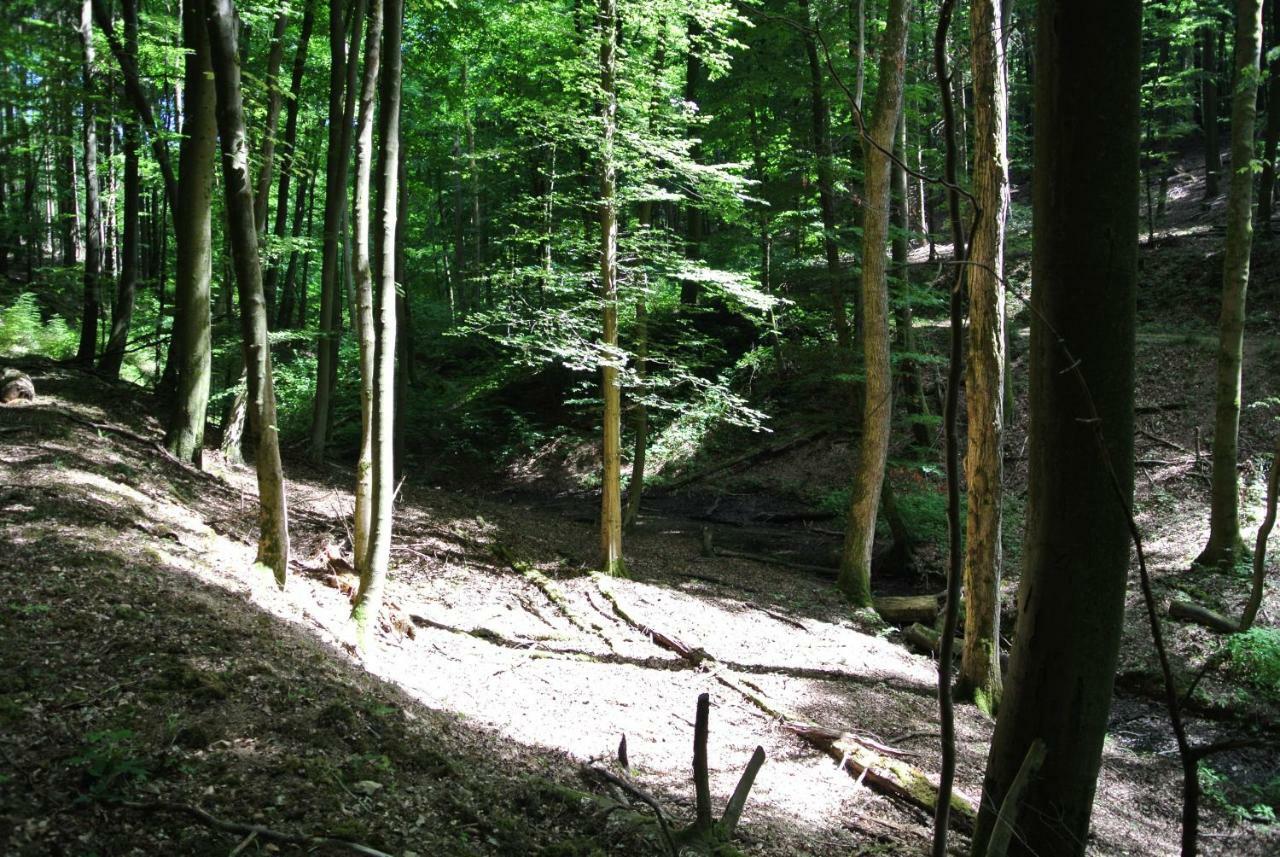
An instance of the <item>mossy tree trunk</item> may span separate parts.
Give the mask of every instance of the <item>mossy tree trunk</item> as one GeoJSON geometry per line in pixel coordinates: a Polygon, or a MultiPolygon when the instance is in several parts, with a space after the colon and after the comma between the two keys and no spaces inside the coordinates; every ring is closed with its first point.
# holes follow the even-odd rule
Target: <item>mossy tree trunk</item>
{"type": "Polygon", "coordinates": [[[240,309],[242,348],[247,375],[249,425],[254,436],[259,504],[259,537],[257,561],[272,570],[279,586],[285,585],[289,551],[288,523],[284,479],[281,463],[266,310],[254,212],[253,184],[242,96],[236,21],[232,0],[205,0],[211,59],[217,100],[217,116],[227,214],[227,230],[232,252],[240,309]]]}
{"type": "Polygon", "coordinates": [[[1244,320],[1253,232],[1252,215],[1254,134],[1261,45],[1261,0],[1237,0],[1235,59],[1235,88],[1232,104],[1231,137],[1231,172],[1228,190],[1226,242],[1218,344],[1209,541],[1195,562],[1206,567],[1230,566],[1245,553],[1239,525],[1238,433],[1241,402],[1244,320]]]}
{"type": "Polygon", "coordinates": [[[876,522],[887,462],[892,417],[892,387],[886,245],[888,241],[890,209],[890,158],[902,106],[910,3],[905,0],[890,0],[883,41],[873,119],[870,128],[871,145],[866,146],[864,241],[862,283],[863,344],[866,376],[861,435],[857,447],[857,465],[837,587],[856,606],[871,606],[870,572],[876,522]]]}
{"type": "Polygon", "coordinates": [[[984,711],[994,715],[1001,695],[999,597],[1001,570],[1004,363],[1005,357],[1003,250],[1008,188],[1007,139],[1007,98],[999,0],[974,0],[970,8],[975,140],[972,189],[982,210],[971,244],[967,281],[969,296],[969,331],[965,386],[968,433],[965,466],[968,495],[964,570],[965,606],[965,636],[960,677],[960,694],[973,698],[984,711]]]}
{"type": "Polygon", "coordinates": [[[1029,479],[1025,560],[1019,596],[1019,620],[985,778],[981,808],[971,853],[985,856],[1001,806],[1032,743],[1041,739],[1049,749],[1042,770],[1023,796],[1009,855],[1080,857],[1084,852],[1110,706],[1122,625],[1130,549],[1126,518],[1117,501],[1132,502],[1134,343],[1139,184],[1139,82],[1142,6],[1140,0],[1040,0],[1037,19],[1036,119],[1030,391],[1029,479]],[[1099,432],[1110,463],[1101,459],[1099,432]]]}
{"type": "Polygon", "coordinates": [[[179,174],[174,224],[176,250],[173,341],[170,350],[176,377],[176,398],[165,441],[168,451],[183,460],[201,464],[211,373],[211,200],[216,140],[215,99],[207,33],[198,0],[183,0],[183,41],[186,52],[184,80],[184,124],[179,156],[179,174]]]}

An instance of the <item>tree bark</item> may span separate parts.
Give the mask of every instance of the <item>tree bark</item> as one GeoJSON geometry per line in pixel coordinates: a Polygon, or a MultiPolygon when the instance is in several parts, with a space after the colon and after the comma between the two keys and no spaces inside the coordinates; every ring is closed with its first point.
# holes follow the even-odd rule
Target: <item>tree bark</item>
{"type": "Polygon", "coordinates": [[[309,458],[314,465],[323,462],[330,429],[333,386],[337,363],[340,307],[340,284],[339,255],[351,145],[357,62],[366,0],[355,0],[348,46],[343,25],[343,0],[330,0],[330,75],[328,145],[323,233],[319,331],[316,390],[313,405],[309,458]]]}
{"type": "Polygon", "coordinates": [[[211,57],[217,101],[217,116],[226,202],[227,226],[236,276],[248,390],[248,419],[256,450],[257,483],[259,494],[259,537],[257,562],[273,571],[278,586],[285,587],[289,550],[288,521],[284,479],[281,464],[266,310],[254,212],[253,183],[242,98],[235,15],[232,0],[205,0],[211,57]]]}
{"type": "Polygon", "coordinates": [[[1227,206],[1227,228],[1218,347],[1209,541],[1195,562],[1206,567],[1230,566],[1245,553],[1239,525],[1239,483],[1237,466],[1245,308],[1252,246],[1252,162],[1258,80],[1257,70],[1261,48],[1261,0],[1237,0],[1235,59],[1236,81],[1232,106],[1231,133],[1231,168],[1227,206]]]}
{"type": "Polygon", "coordinates": [[[1135,293],[1137,264],[1141,26],[1141,0],[1042,0],[1038,3],[1032,319],[1031,332],[1029,476],[1025,562],[1020,588],[1018,625],[985,778],[982,803],[971,854],[985,856],[1000,808],[1032,743],[1041,739],[1049,750],[1043,768],[1024,796],[1009,854],[1018,857],[1080,857],[1084,852],[1109,711],[1122,625],[1130,546],[1124,505],[1132,500],[1135,293]]]}
{"type": "Polygon", "coordinates": [[[179,160],[180,175],[174,221],[176,251],[174,331],[170,351],[176,376],[176,397],[173,414],[166,435],[166,448],[179,459],[201,465],[211,372],[210,321],[211,235],[211,197],[216,139],[215,102],[207,33],[197,0],[183,0],[183,40],[186,51],[184,89],[184,121],[179,160]]]}
{"type": "Polygon", "coordinates": [[[982,214],[971,240],[967,282],[969,297],[969,329],[965,387],[968,432],[965,474],[968,493],[964,571],[965,603],[965,640],[959,681],[961,694],[971,697],[986,714],[995,714],[1002,690],[1000,663],[999,593],[1002,561],[1001,544],[1002,515],[1004,362],[1005,358],[1003,251],[1008,189],[1007,136],[1007,94],[1001,32],[1000,0],[973,0],[970,10],[975,139],[972,187],[982,214]]]}
{"type": "Polygon", "coordinates": [[[354,214],[354,239],[350,263],[355,283],[356,299],[355,326],[359,350],[359,395],[361,411],[361,428],[357,461],[354,497],[353,550],[358,574],[367,574],[373,479],[373,397],[377,336],[374,317],[373,277],[370,260],[370,187],[373,157],[374,101],[378,83],[383,19],[382,3],[375,0],[369,11],[362,85],[360,93],[355,150],[356,170],[353,202],[354,214]]]}
{"type": "Polygon", "coordinates": [[[401,48],[403,0],[383,0],[383,36],[378,125],[379,151],[378,175],[379,193],[376,228],[377,294],[377,342],[373,424],[373,510],[367,563],[352,610],[361,647],[367,647],[376,624],[389,567],[392,529],[392,510],[395,490],[394,469],[394,422],[397,321],[396,294],[396,243],[398,204],[402,55],[401,48]]]}
{"type": "Polygon", "coordinates": [[[601,293],[603,305],[603,328],[601,364],[603,407],[601,546],[601,568],[607,575],[626,574],[622,551],[622,518],[620,476],[620,448],[621,418],[619,374],[616,362],[622,358],[618,349],[617,232],[616,172],[614,145],[617,118],[616,67],[617,0],[598,0],[598,23],[600,39],[599,67],[601,88],[601,114],[602,126],[599,218],[601,239],[600,260],[601,293]]]}
{"type": "Polygon", "coordinates": [[[866,154],[864,241],[862,282],[863,344],[866,375],[862,430],[857,449],[857,465],[837,587],[856,606],[871,606],[870,574],[876,522],[887,462],[892,412],[892,389],[886,247],[890,213],[890,159],[903,98],[910,3],[905,0],[890,0],[883,42],[874,110],[866,154]]]}
{"type": "Polygon", "coordinates": [[[83,86],[82,131],[85,185],[85,254],[81,330],[76,362],[91,366],[96,357],[99,317],[101,313],[100,279],[102,260],[102,229],[99,193],[96,112],[95,51],[94,47],[91,0],[83,0],[79,29],[83,52],[83,86]]]}
{"type": "Polygon", "coordinates": [[[1202,49],[1201,107],[1205,149],[1205,167],[1206,177],[1204,197],[1206,201],[1218,196],[1221,170],[1221,162],[1218,126],[1218,84],[1217,35],[1213,26],[1204,26],[1200,30],[1202,49]]]}
{"type": "MultiPolygon", "coordinates": [[[[98,368],[101,373],[110,378],[118,378],[123,360],[134,309],[138,278],[140,223],[139,216],[141,197],[139,166],[139,129],[136,121],[129,117],[124,124],[123,136],[124,150],[124,219],[120,269],[116,297],[113,304],[110,336],[98,368]]],[[[124,20],[125,48],[130,57],[136,56],[138,39],[137,0],[123,0],[122,11],[124,20]]]]}

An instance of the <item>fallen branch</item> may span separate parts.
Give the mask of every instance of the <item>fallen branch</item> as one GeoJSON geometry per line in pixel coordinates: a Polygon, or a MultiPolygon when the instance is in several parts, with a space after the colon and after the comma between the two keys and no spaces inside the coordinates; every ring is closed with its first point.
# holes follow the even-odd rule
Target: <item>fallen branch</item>
{"type": "Polygon", "coordinates": [[[544,574],[527,563],[517,558],[504,546],[495,542],[492,546],[492,553],[510,569],[520,575],[543,595],[571,625],[584,633],[598,636],[611,651],[615,648],[599,626],[589,626],[573,611],[563,591],[544,574]]]}
{"type": "Polygon", "coordinates": [[[163,801],[148,803],[129,801],[116,801],[116,805],[143,812],[165,812],[185,814],[214,829],[243,836],[255,836],[260,839],[284,844],[309,848],[330,847],[372,857],[393,857],[388,853],[360,843],[338,838],[320,835],[293,834],[254,824],[248,824],[221,819],[194,805],[163,801]]]}
{"type": "Polygon", "coordinates": [[[1239,624],[1235,621],[1203,606],[1191,602],[1181,601],[1172,601],[1167,612],[1171,618],[1192,622],[1221,633],[1234,633],[1240,630],[1239,624]]]}

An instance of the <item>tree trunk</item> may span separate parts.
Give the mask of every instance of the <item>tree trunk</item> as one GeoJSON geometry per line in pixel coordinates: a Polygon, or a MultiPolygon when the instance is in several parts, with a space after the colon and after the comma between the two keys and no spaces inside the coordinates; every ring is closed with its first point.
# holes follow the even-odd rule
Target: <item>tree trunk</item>
{"type": "Polygon", "coordinates": [[[367,648],[376,625],[389,565],[392,529],[392,509],[395,491],[394,470],[394,413],[396,346],[396,245],[399,181],[399,151],[400,145],[402,0],[383,0],[383,37],[378,120],[379,158],[378,169],[379,199],[376,228],[377,296],[377,341],[373,423],[373,512],[367,559],[352,613],[361,646],[367,648]]]}
{"type": "Polygon", "coordinates": [[[309,456],[313,465],[323,462],[330,429],[333,386],[338,357],[340,285],[339,254],[351,145],[357,62],[366,0],[356,0],[351,19],[350,44],[346,43],[341,0],[330,0],[330,76],[328,146],[322,252],[322,266],[316,391],[313,406],[309,456]]]}
{"type": "Polygon", "coordinates": [[[354,241],[350,265],[355,283],[356,310],[353,322],[359,346],[359,395],[361,411],[361,428],[356,469],[354,501],[353,547],[357,573],[367,575],[373,479],[373,397],[376,349],[376,333],[374,315],[373,277],[370,260],[370,187],[373,158],[374,102],[378,82],[383,21],[382,2],[374,0],[369,11],[362,85],[360,93],[355,150],[356,171],[353,203],[354,213],[354,241]]]}
{"type": "MultiPolygon", "coordinates": [[[[1266,125],[1263,164],[1258,193],[1257,220],[1264,232],[1270,233],[1275,187],[1277,144],[1280,139],[1280,53],[1270,61],[1267,82],[1266,125]]],[[[1273,52],[1280,44],[1280,2],[1268,2],[1267,7],[1271,14],[1271,41],[1273,52]]]]}
{"type": "Polygon", "coordinates": [[[1195,562],[1205,566],[1230,566],[1245,553],[1239,525],[1239,485],[1237,465],[1245,307],[1252,245],[1252,162],[1258,75],[1251,73],[1258,65],[1261,47],[1261,0],[1237,0],[1235,62],[1237,84],[1233,96],[1231,127],[1231,169],[1227,206],[1227,228],[1218,347],[1209,542],[1195,562]]]}
{"type": "Polygon", "coordinates": [[[617,314],[617,229],[616,168],[614,148],[617,111],[616,84],[616,44],[617,0],[599,0],[598,8],[600,44],[601,117],[602,121],[600,200],[599,215],[601,240],[600,261],[601,291],[603,303],[603,329],[601,366],[603,406],[603,454],[601,530],[601,568],[607,575],[626,574],[622,552],[622,518],[620,476],[620,440],[621,426],[619,374],[616,362],[621,359],[618,349],[617,314]]]}
{"type": "MultiPolygon", "coordinates": [[[[837,238],[834,180],[834,159],[830,133],[830,114],[823,87],[824,70],[820,61],[814,36],[806,29],[803,39],[810,75],[810,92],[812,132],[817,164],[821,216],[824,230],[824,247],[833,321],[838,346],[842,354],[848,353],[852,346],[850,328],[846,309],[837,238]]],[[[798,0],[806,23],[814,27],[808,0],[798,0]]]]}
{"type": "Polygon", "coordinates": [[[968,492],[964,571],[965,603],[965,638],[959,682],[961,693],[971,697],[987,714],[995,714],[1002,690],[1000,663],[1000,602],[1003,454],[1003,415],[1005,340],[1004,319],[1003,246],[1008,194],[1007,131],[1007,94],[1001,32],[1000,0],[973,0],[970,10],[975,139],[972,189],[983,213],[972,236],[967,279],[970,312],[965,387],[968,431],[965,476],[968,492]]]}
{"type": "Polygon", "coordinates": [[[866,155],[864,240],[862,281],[863,341],[866,375],[862,430],[857,449],[857,465],[837,587],[856,606],[871,606],[870,576],[875,527],[887,462],[892,412],[892,387],[886,252],[890,211],[890,159],[903,98],[910,3],[905,0],[889,0],[874,109],[866,155]]]}
{"type": "Polygon", "coordinates": [[[186,50],[184,90],[185,113],[179,160],[180,175],[174,219],[176,252],[174,332],[170,352],[176,377],[176,401],[166,436],[166,447],[178,458],[201,465],[211,372],[210,323],[211,231],[211,197],[216,139],[215,101],[207,33],[197,0],[183,0],[183,40],[186,50]]]}
{"type": "MultiPolygon", "coordinates": [[[[688,44],[685,67],[684,101],[696,105],[704,75],[703,63],[696,42],[703,34],[703,27],[696,17],[691,15],[687,24],[687,40],[688,44]]],[[[692,200],[686,207],[686,235],[685,254],[688,259],[696,260],[701,258],[706,216],[702,208],[692,200]]],[[[681,283],[680,300],[681,306],[693,306],[697,304],[701,293],[701,284],[692,278],[685,278],[681,283]]],[[[696,160],[698,156],[698,148],[695,144],[690,150],[690,158],[696,160]]],[[[699,132],[691,127],[689,136],[696,136],[699,132]]]]}
{"type": "Polygon", "coordinates": [[[1022,799],[1009,854],[1018,857],[1080,857],[1084,852],[1109,711],[1121,632],[1130,549],[1124,505],[1132,502],[1134,341],[1138,221],[1139,99],[1142,3],[1138,0],[1040,0],[1038,7],[1033,272],[1031,338],[1029,476],[1025,561],[1020,590],[1018,625],[985,778],[980,814],[970,853],[984,856],[1001,806],[1031,745],[1041,739],[1049,749],[1043,768],[1022,799]]]}
{"type": "Polygon", "coordinates": [[[1219,195],[1219,183],[1221,168],[1218,127],[1218,87],[1217,34],[1212,26],[1201,27],[1202,56],[1201,107],[1205,147],[1205,165],[1206,179],[1204,197],[1207,201],[1219,195]]]}
{"type": "Polygon", "coordinates": [[[95,55],[93,35],[91,1],[83,0],[80,23],[80,34],[83,50],[83,87],[82,129],[85,184],[85,257],[83,283],[83,304],[80,337],[76,360],[80,364],[91,366],[96,357],[99,317],[101,312],[100,279],[102,259],[102,230],[97,167],[97,136],[95,103],[95,55]]]}
{"type": "Polygon", "coordinates": [[[235,268],[248,390],[248,419],[256,450],[257,481],[259,493],[259,537],[257,562],[271,569],[280,588],[285,586],[289,551],[288,522],[284,479],[281,464],[266,311],[254,213],[253,184],[242,99],[235,16],[232,0],[206,0],[211,60],[217,97],[217,116],[226,199],[227,229],[235,268]]]}
{"type": "MultiPolygon", "coordinates": [[[[926,449],[931,443],[930,429],[924,420],[928,413],[919,363],[908,355],[915,354],[914,312],[909,271],[910,235],[910,221],[908,199],[909,184],[906,170],[897,163],[891,166],[892,213],[891,217],[895,230],[891,245],[891,257],[899,296],[895,313],[895,325],[899,350],[904,356],[901,362],[901,380],[907,411],[911,418],[911,431],[915,445],[926,449]]],[[[901,112],[894,148],[895,156],[902,165],[906,165],[906,109],[901,112]]]]}
{"type": "MultiPolygon", "coordinates": [[[[107,345],[99,365],[99,372],[110,378],[118,378],[126,347],[134,308],[138,277],[140,222],[139,130],[137,122],[130,118],[124,123],[124,221],[120,271],[116,296],[113,306],[111,330],[107,345]]],[[[137,0],[124,0],[122,7],[125,36],[125,49],[131,57],[136,56],[138,35],[137,0]]]]}
{"type": "MultiPolygon", "coordinates": [[[[643,496],[648,434],[648,418],[647,407],[643,399],[645,391],[641,388],[634,404],[634,422],[635,442],[627,502],[623,523],[624,529],[631,530],[638,520],[643,496]]],[[[635,310],[636,372],[637,378],[643,381],[646,375],[648,350],[648,322],[647,303],[649,282],[647,271],[640,272],[641,282],[635,310]]],[[[641,233],[647,236],[652,222],[652,202],[646,201],[641,204],[638,220],[641,233]]]]}

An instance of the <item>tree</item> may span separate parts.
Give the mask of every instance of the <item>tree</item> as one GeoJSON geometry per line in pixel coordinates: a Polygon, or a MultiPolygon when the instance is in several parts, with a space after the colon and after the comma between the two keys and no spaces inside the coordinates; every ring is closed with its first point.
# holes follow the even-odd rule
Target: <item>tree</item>
{"type": "Polygon", "coordinates": [[[1217,32],[1213,24],[1207,24],[1201,28],[1201,59],[1202,65],[1201,88],[1201,106],[1205,151],[1205,185],[1204,198],[1207,202],[1219,194],[1219,182],[1222,169],[1219,145],[1218,120],[1218,85],[1217,32]]]}
{"type": "Polygon", "coordinates": [[[617,25],[617,0],[599,0],[598,13],[601,126],[599,223],[600,227],[600,286],[603,305],[603,331],[600,362],[603,405],[603,455],[601,530],[601,568],[607,574],[625,574],[625,567],[622,552],[622,511],[620,478],[621,394],[618,369],[618,286],[616,171],[614,145],[617,117],[616,79],[617,25]]]}
{"type": "Polygon", "coordinates": [[[1084,853],[1118,655],[1130,552],[1126,517],[1119,503],[1130,503],[1133,484],[1134,335],[1138,221],[1139,99],[1142,3],[1135,0],[1039,0],[1037,24],[1030,393],[1029,485],[1024,569],[1020,587],[1018,624],[987,768],[972,853],[984,856],[1002,803],[1032,743],[1041,739],[1049,750],[1039,774],[1023,793],[1009,854],[1074,857],[1084,853]]]}
{"type": "Polygon", "coordinates": [[[1237,0],[1235,43],[1235,89],[1232,102],[1231,139],[1231,172],[1228,191],[1226,248],[1224,253],[1222,303],[1219,323],[1209,541],[1195,563],[1206,566],[1230,566],[1245,553],[1239,525],[1239,484],[1237,467],[1245,309],[1253,234],[1252,217],[1253,174],[1252,168],[1262,26],[1260,0],[1237,0]]]}
{"type": "Polygon", "coordinates": [[[201,464],[211,374],[210,291],[211,263],[211,200],[216,140],[215,101],[207,31],[196,0],[183,0],[182,11],[183,44],[187,50],[184,77],[184,124],[179,156],[178,204],[174,213],[176,254],[174,327],[170,351],[176,374],[176,396],[165,439],[166,448],[179,459],[201,464]]]}
{"type": "MultiPolygon", "coordinates": [[[[124,123],[124,218],[122,254],[116,298],[113,304],[110,336],[98,367],[100,372],[110,378],[118,377],[125,352],[134,309],[138,274],[140,226],[139,218],[141,187],[139,168],[139,152],[140,146],[138,122],[131,118],[124,123]]],[[[124,20],[125,48],[130,57],[136,57],[138,44],[138,23],[137,0],[124,0],[122,11],[124,20]]]]}
{"type": "Polygon", "coordinates": [[[887,463],[892,413],[892,388],[886,246],[889,234],[891,157],[905,85],[905,66],[910,4],[904,0],[890,0],[887,12],[887,28],[883,36],[878,81],[866,153],[864,240],[862,282],[863,341],[866,381],[861,434],[856,453],[857,464],[837,586],[851,602],[861,607],[871,605],[870,572],[876,522],[887,463]]]}
{"type": "Polygon", "coordinates": [[[84,96],[82,114],[82,132],[85,185],[85,255],[83,285],[83,304],[80,339],[75,361],[90,366],[96,358],[98,326],[101,311],[100,282],[102,259],[102,229],[99,193],[95,79],[95,56],[91,0],[83,0],[79,28],[83,51],[83,76],[84,96]]]}
{"type": "Polygon", "coordinates": [[[235,15],[232,0],[205,0],[211,59],[217,102],[217,117],[227,214],[227,230],[232,252],[239,299],[243,357],[247,372],[249,424],[254,435],[259,503],[259,537],[257,562],[272,570],[278,585],[285,586],[289,552],[287,507],[280,454],[267,319],[258,246],[248,139],[244,117],[235,15]]]}
{"type": "Polygon", "coordinates": [[[1000,0],[974,0],[970,8],[975,140],[973,164],[973,190],[982,213],[971,239],[967,282],[969,297],[969,330],[965,385],[968,433],[965,473],[968,495],[964,573],[965,603],[965,642],[959,681],[962,694],[972,695],[982,710],[994,714],[1001,695],[999,592],[1002,560],[1001,547],[1003,458],[1004,332],[1003,242],[1008,190],[1006,145],[1007,131],[1007,93],[1001,19],[1000,0]]]}
{"type": "Polygon", "coordinates": [[[396,263],[398,198],[400,179],[399,158],[402,61],[401,51],[403,0],[383,0],[383,36],[379,99],[379,153],[378,168],[379,200],[376,228],[376,251],[378,291],[376,373],[374,377],[373,448],[373,508],[367,560],[353,609],[358,637],[366,647],[379,613],[390,561],[393,503],[395,491],[394,444],[395,380],[397,349],[396,263]]]}

